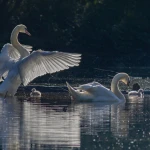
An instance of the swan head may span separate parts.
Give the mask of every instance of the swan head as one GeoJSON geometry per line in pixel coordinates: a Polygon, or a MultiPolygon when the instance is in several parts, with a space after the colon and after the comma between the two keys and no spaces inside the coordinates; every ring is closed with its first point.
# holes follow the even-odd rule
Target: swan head
{"type": "Polygon", "coordinates": [[[18,31],[19,32],[24,33],[30,36],[32,35],[28,32],[28,31],[26,26],[22,24],[18,25],[17,24],[16,28],[18,31]]]}
{"type": "Polygon", "coordinates": [[[31,91],[34,92],[37,90],[34,88],[33,87],[31,91]]]}
{"type": "Polygon", "coordinates": [[[126,73],[119,73],[115,75],[113,79],[113,80],[117,80],[122,82],[128,86],[129,86],[130,82],[130,78],[128,74],[126,73]]]}
{"type": "Polygon", "coordinates": [[[138,92],[139,93],[144,94],[144,90],[143,89],[139,89],[138,92]]]}

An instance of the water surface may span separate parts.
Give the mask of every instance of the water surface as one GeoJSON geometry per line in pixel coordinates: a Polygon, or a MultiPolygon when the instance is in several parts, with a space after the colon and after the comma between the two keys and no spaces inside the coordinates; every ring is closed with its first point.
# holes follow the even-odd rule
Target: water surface
{"type": "Polygon", "coordinates": [[[0,149],[12,149],[12,147],[15,149],[38,149],[79,150],[79,149],[84,150],[124,149],[124,150],[129,149],[143,150],[150,149],[150,97],[145,95],[145,99],[129,100],[125,103],[110,103],[112,104],[104,103],[82,103],[58,104],[53,104],[47,103],[44,99],[31,101],[23,100],[18,99],[20,98],[12,98],[0,99],[0,149]]]}

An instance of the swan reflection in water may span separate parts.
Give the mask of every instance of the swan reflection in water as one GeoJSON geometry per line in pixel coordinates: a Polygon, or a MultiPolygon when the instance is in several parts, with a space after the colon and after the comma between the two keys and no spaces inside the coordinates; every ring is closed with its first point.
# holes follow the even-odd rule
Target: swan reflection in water
{"type": "Polygon", "coordinates": [[[81,121],[81,127],[83,127],[83,129],[81,129],[83,133],[83,134],[90,135],[97,135],[99,131],[100,132],[111,132],[114,136],[121,137],[125,137],[128,135],[129,127],[129,118],[128,111],[124,109],[125,107],[125,103],[114,102],[110,103],[102,103],[98,102],[100,103],[82,103],[76,106],[78,111],[80,111],[81,121]],[[88,130],[86,129],[89,128],[88,130]]]}
{"type": "MultiPolygon", "coordinates": [[[[129,126],[130,121],[132,126],[136,123],[136,119],[131,114],[132,111],[133,115],[138,105],[132,105],[128,108],[125,103],[119,103],[115,102],[111,103],[103,103],[99,102],[91,103],[81,103],[73,104],[69,105],[67,111],[63,111],[63,105],[55,106],[51,106],[48,104],[43,104],[38,101],[31,102],[25,101],[21,102],[15,98],[8,98],[4,100],[2,98],[0,101],[0,144],[3,149],[12,149],[13,146],[15,150],[16,149],[23,149],[21,148],[30,149],[57,149],[66,147],[69,149],[82,149],[83,144],[85,148],[87,143],[89,147],[89,139],[93,141],[96,135],[98,144],[101,140],[102,142],[106,141],[105,137],[106,138],[111,141],[112,137],[123,138],[129,136],[129,126]],[[108,132],[110,134],[104,134],[108,132]]],[[[144,107],[140,104],[140,110],[144,107]]],[[[91,143],[91,150],[93,145],[91,143]]]]}
{"type": "Polygon", "coordinates": [[[53,107],[49,107],[46,105],[40,103],[22,102],[19,101],[15,98],[8,98],[5,100],[0,100],[0,121],[1,119],[0,128],[0,146],[1,144],[4,149],[12,149],[12,147],[18,149],[24,148],[28,149],[33,148],[37,149],[41,149],[44,144],[43,150],[46,147],[50,148],[61,147],[71,147],[71,149],[76,146],[76,148],[80,147],[80,117],[78,112],[71,111],[66,112],[62,111],[56,111],[56,105],[53,110],[53,107]]]}

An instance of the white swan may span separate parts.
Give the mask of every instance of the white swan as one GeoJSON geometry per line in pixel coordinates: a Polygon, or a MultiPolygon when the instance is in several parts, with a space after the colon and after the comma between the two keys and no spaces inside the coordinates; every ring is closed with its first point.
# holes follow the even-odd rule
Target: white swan
{"type": "Polygon", "coordinates": [[[124,95],[121,92],[118,87],[119,81],[121,81],[125,83],[127,86],[130,82],[130,77],[125,73],[119,73],[113,77],[111,84],[111,90],[110,90],[99,83],[98,82],[94,82],[86,84],[80,86],[75,89],[73,88],[67,83],[67,86],[70,94],[74,100],[85,101],[118,101],[124,101],[125,99],[124,95]]]}
{"type": "Polygon", "coordinates": [[[137,90],[139,91],[130,91],[128,94],[129,97],[143,97],[144,93],[144,90],[142,89],[137,90]]]}
{"type": "Polygon", "coordinates": [[[31,97],[41,97],[41,92],[36,90],[34,87],[31,91],[30,96],[31,97]]]}
{"type": "Polygon", "coordinates": [[[30,55],[14,63],[13,67],[10,70],[7,77],[6,78],[0,86],[0,93],[1,95],[14,96],[17,90],[21,83],[26,86],[29,82],[36,78],[36,77],[41,76],[48,73],[52,73],[67,69],[70,67],[77,66],[79,65],[81,57],[80,58],[81,54],[77,54],[61,52],[53,51],[54,52],[38,50],[37,51],[33,51],[30,55]]]}
{"type": "Polygon", "coordinates": [[[17,25],[13,30],[11,35],[11,39],[10,39],[13,46],[13,47],[17,49],[17,50],[20,54],[21,59],[29,55],[30,55],[30,51],[32,51],[32,46],[20,44],[18,40],[18,36],[19,32],[24,33],[30,36],[32,35],[27,31],[27,27],[25,25],[21,24],[19,25],[17,25]]]}
{"type": "Polygon", "coordinates": [[[32,46],[24,45],[20,44],[18,40],[18,36],[19,32],[24,33],[25,33],[30,36],[31,34],[27,31],[27,27],[26,26],[21,24],[22,25],[17,25],[13,30],[11,34],[11,38],[10,39],[12,44],[8,43],[4,45],[1,51],[0,56],[0,81],[4,81],[2,79],[2,75],[5,79],[6,77],[8,72],[17,61],[29,55],[32,50],[32,46]]]}

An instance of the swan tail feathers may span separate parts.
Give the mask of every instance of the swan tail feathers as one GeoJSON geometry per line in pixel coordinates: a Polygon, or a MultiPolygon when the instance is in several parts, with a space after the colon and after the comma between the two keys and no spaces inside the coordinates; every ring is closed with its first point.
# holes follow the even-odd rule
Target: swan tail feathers
{"type": "Polygon", "coordinates": [[[66,82],[69,93],[71,96],[76,97],[77,95],[77,94],[74,88],[70,86],[71,85],[67,82],[66,82]]]}

